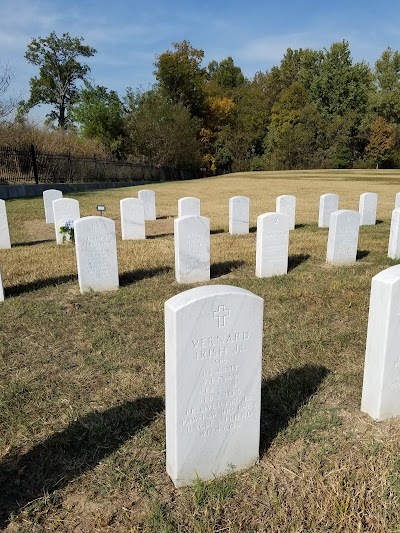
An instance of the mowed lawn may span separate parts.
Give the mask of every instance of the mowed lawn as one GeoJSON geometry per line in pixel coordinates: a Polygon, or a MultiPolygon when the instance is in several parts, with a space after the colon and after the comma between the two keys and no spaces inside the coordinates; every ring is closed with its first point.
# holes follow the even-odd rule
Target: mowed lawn
{"type": "Polygon", "coordinates": [[[72,245],[56,246],[53,226],[45,224],[42,198],[6,202],[13,249],[0,251],[0,261],[6,298],[0,305],[0,526],[9,532],[76,531],[215,532],[266,531],[300,532],[323,531],[400,531],[400,419],[377,423],[360,411],[360,406],[371,277],[395,263],[387,257],[391,213],[400,184],[400,171],[345,171],[249,172],[191,181],[158,184],[68,195],[80,201],[81,216],[96,215],[96,204],[106,204],[106,215],[116,220],[120,285],[118,292],[80,294],[77,281],[75,251],[72,245]],[[165,470],[164,355],[163,304],[168,298],[193,286],[176,284],[174,272],[173,218],[177,216],[177,200],[187,195],[201,198],[201,213],[211,219],[211,284],[228,284],[245,288],[264,298],[263,372],[260,463],[209,482],[198,481],[194,487],[175,489],[165,470]],[[358,261],[353,266],[333,267],[325,263],[328,230],[317,228],[319,196],[332,191],[340,195],[340,209],[357,209],[360,193],[378,192],[377,226],[360,228],[358,261]],[[296,228],[290,235],[288,275],[263,279],[255,278],[256,221],[257,215],[275,210],[275,198],[283,193],[297,196],[296,228]],[[119,200],[134,195],[143,187],[155,190],[158,220],[146,223],[147,241],[120,241],[119,200]],[[228,232],[228,199],[236,195],[250,196],[250,234],[232,237],[228,232]]]}

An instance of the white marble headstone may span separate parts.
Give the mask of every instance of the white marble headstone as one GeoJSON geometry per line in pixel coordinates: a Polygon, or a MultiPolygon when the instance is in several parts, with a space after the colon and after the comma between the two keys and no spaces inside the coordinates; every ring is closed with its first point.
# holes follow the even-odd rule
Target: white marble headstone
{"type": "Polygon", "coordinates": [[[249,211],[250,201],[248,197],[242,196],[236,196],[229,199],[229,233],[234,235],[249,234],[249,211]]]}
{"type": "Polygon", "coordinates": [[[348,264],[356,261],[358,241],[359,231],[360,216],[357,211],[345,210],[339,210],[331,214],[328,238],[326,262],[336,265],[348,264]]]}
{"type": "Polygon", "coordinates": [[[119,284],[115,222],[108,218],[100,216],[89,216],[77,220],[74,225],[75,229],[75,242],[77,262],[78,278],[81,293],[89,291],[107,291],[116,290],[119,284]]]}
{"type": "Polygon", "coordinates": [[[175,269],[176,282],[181,283],[192,283],[210,281],[210,222],[208,218],[200,216],[185,216],[174,220],[175,269]]]}
{"type": "Polygon", "coordinates": [[[4,291],[1,272],[0,270],[0,302],[3,302],[4,300],[4,291]]]}
{"type": "Polygon", "coordinates": [[[366,192],[360,195],[359,207],[360,217],[360,225],[376,225],[376,218],[378,195],[375,193],[366,192]]]}
{"type": "Polygon", "coordinates": [[[318,227],[323,228],[329,228],[330,219],[330,215],[335,211],[339,210],[339,197],[337,194],[330,193],[326,194],[320,195],[319,214],[318,223],[318,227]]]}
{"type": "Polygon", "coordinates": [[[395,209],[400,208],[400,192],[398,192],[397,194],[396,192],[395,203],[395,209]]]}
{"type": "Polygon", "coordinates": [[[0,199],[0,249],[11,249],[11,244],[9,230],[7,215],[6,208],[6,204],[4,200],[0,199]]]}
{"type": "Polygon", "coordinates": [[[60,227],[64,226],[66,222],[70,220],[74,222],[80,218],[80,212],[79,201],[74,199],[68,198],[63,198],[52,201],[53,211],[56,239],[57,244],[63,244],[63,234],[59,230],[60,227]]]}
{"type": "Polygon", "coordinates": [[[200,216],[200,199],[193,197],[184,197],[178,200],[178,217],[187,216],[200,216]]]}
{"type": "Polygon", "coordinates": [[[281,195],[276,198],[276,212],[279,213],[289,215],[290,219],[289,229],[294,231],[295,227],[296,201],[296,197],[292,195],[281,195]]]}
{"type": "Polygon", "coordinates": [[[156,211],[155,196],[155,192],[151,190],[140,190],[138,193],[138,199],[142,201],[144,205],[145,220],[156,220],[156,211]]]}
{"type": "Polygon", "coordinates": [[[122,240],[132,240],[145,239],[145,228],[144,205],[142,201],[136,198],[127,198],[120,201],[121,226],[122,240]]]}
{"type": "Polygon", "coordinates": [[[290,220],[288,215],[276,213],[268,213],[258,216],[257,221],[256,256],[256,277],[268,277],[287,273],[288,265],[289,226],[290,220]]]}
{"type": "Polygon", "coordinates": [[[204,480],[255,464],[259,454],[263,309],[263,299],[244,289],[226,285],[216,285],[196,288],[183,292],[165,302],[166,415],[166,453],[167,471],[176,487],[192,484],[198,476],[204,480]]]}
{"type": "Polygon", "coordinates": [[[400,207],[392,211],[391,225],[390,230],[389,242],[388,251],[388,257],[395,259],[400,259],[400,207]]]}
{"type": "Polygon", "coordinates": [[[383,420],[400,416],[400,354],[399,350],[400,342],[400,265],[396,265],[379,273],[372,278],[367,337],[361,410],[377,420],[383,420]]]}
{"type": "Polygon", "coordinates": [[[63,198],[63,194],[62,191],[54,189],[48,189],[43,192],[43,200],[44,204],[45,216],[46,223],[54,223],[54,216],[52,202],[58,199],[63,198]]]}

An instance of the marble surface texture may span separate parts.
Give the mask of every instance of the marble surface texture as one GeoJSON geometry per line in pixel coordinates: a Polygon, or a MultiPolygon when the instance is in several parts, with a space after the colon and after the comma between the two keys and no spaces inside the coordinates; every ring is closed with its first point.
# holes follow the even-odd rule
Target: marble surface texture
{"type": "Polygon", "coordinates": [[[244,289],[227,285],[202,286],[179,294],[165,302],[166,425],[166,453],[167,471],[176,487],[193,484],[197,476],[204,480],[255,464],[258,460],[260,432],[261,377],[263,314],[263,299],[244,289]]]}
{"type": "Polygon", "coordinates": [[[256,257],[256,277],[268,277],[287,273],[288,264],[289,229],[290,219],[288,215],[276,213],[265,213],[257,217],[256,257]]]}
{"type": "Polygon", "coordinates": [[[121,228],[122,240],[141,240],[146,238],[145,233],[145,228],[144,205],[142,201],[136,198],[125,198],[120,201],[121,228]]]}
{"type": "Polygon", "coordinates": [[[400,265],[396,265],[379,273],[372,278],[367,336],[361,410],[377,420],[383,420],[400,416],[400,357],[399,353],[400,339],[400,265]]]}
{"type": "Polygon", "coordinates": [[[63,192],[56,189],[48,189],[43,192],[43,198],[45,214],[45,219],[46,223],[54,223],[54,216],[52,202],[57,199],[63,198],[63,192]]]}
{"type": "Polygon", "coordinates": [[[208,218],[200,216],[184,216],[174,220],[175,271],[175,275],[177,283],[193,283],[210,281],[210,222],[208,218]]]}
{"type": "Polygon", "coordinates": [[[79,285],[81,293],[91,291],[107,291],[116,290],[119,285],[115,222],[109,218],[98,216],[90,216],[79,219],[75,223],[75,242],[79,285]]]}

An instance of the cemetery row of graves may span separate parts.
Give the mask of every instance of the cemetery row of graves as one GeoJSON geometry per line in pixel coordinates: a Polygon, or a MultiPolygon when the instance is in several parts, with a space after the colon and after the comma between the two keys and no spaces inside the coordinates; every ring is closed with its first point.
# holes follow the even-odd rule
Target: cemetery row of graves
{"type": "MultiPolygon", "coordinates": [[[[115,222],[105,217],[80,217],[79,200],[64,198],[60,190],[50,189],[43,192],[43,198],[46,224],[54,224],[57,245],[76,240],[76,252],[78,279],[81,292],[116,290],[119,285],[115,222]]],[[[191,283],[206,282],[210,280],[210,220],[200,215],[200,198],[185,197],[178,200],[178,216],[174,222],[175,264],[175,275],[177,283],[191,283]]],[[[321,194],[319,206],[318,227],[329,228],[326,261],[334,265],[345,265],[356,261],[360,226],[375,225],[378,199],[378,194],[368,192],[360,194],[359,211],[339,210],[339,196],[333,193],[321,194]]],[[[257,219],[256,276],[263,277],[286,274],[288,269],[289,245],[289,230],[295,230],[296,206],[296,197],[292,195],[282,195],[276,198],[276,211],[259,215],[257,219]]],[[[151,190],[140,190],[137,198],[125,198],[120,201],[121,231],[123,240],[140,240],[146,238],[145,226],[146,220],[156,220],[156,203],[155,192],[151,190]]],[[[243,196],[236,196],[229,199],[229,234],[234,235],[249,234],[250,198],[243,196]]],[[[400,259],[400,193],[397,192],[391,222],[388,256],[393,259],[400,259]]],[[[11,248],[5,201],[0,200],[0,248],[5,249],[11,248]]],[[[4,294],[0,273],[0,299],[4,301],[4,294]]]]}
{"type": "MultiPolygon", "coordinates": [[[[165,398],[165,415],[158,407],[138,432],[97,469],[95,460],[86,480],[65,476],[72,484],[41,482],[49,492],[58,494],[58,503],[47,500],[30,488],[17,503],[4,495],[6,520],[42,525],[61,516],[64,529],[90,530],[99,516],[108,518],[99,528],[125,529],[129,523],[145,530],[261,530],[295,530],[302,528],[357,527],[360,531],[379,530],[397,521],[397,494],[391,485],[381,486],[397,450],[395,417],[400,415],[398,354],[400,283],[400,194],[394,194],[396,183],[385,193],[361,193],[360,187],[345,191],[347,184],[335,183],[339,194],[322,192],[324,184],[313,184],[314,211],[303,225],[305,194],[291,183],[294,195],[278,194],[273,201],[275,210],[260,211],[257,199],[256,226],[251,228],[251,197],[244,195],[220,195],[227,206],[226,230],[214,225],[212,217],[201,214],[215,192],[201,194],[202,183],[195,185],[201,189],[196,197],[194,184],[179,192],[170,184],[139,191],[121,200],[121,191],[113,191],[114,199],[95,197],[107,206],[106,216],[81,216],[81,199],[63,198],[60,191],[48,190],[43,196],[44,217],[36,226],[53,237],[38,245],[34,261],[51,248],[75,265],[80,296],[76,295],[74,277],[68,283],[70,293],[62,295],[62,285],[46,286],[32,294],[34,304],[41,306],[40,292],[50,303],[62,299],[75,328],[86,321],[102,337],[104,346],[97,345],[97,363],[90,362],[99,382],[83,385],[81,412],[91,413],[84,399],[99,398],[114,388],[118,392],[111,404],[127,398],[158,396],[165,398]],[[71,507],[64,491],[77,491],[83,482],[92,501],[110,498],[109,505],[127,509],[141,499],[145,507],[111,518],[106,505],[84,521],[77,502],[71,507]],[[132,286],[121,282],[125,275],[124,247],[137,259],[147,252],[157,266],[169,255],[173,257],[170,270],[136,275],[132,286]],[[132,480],[98,495],[92,482],[111,475],[116,466],[132,480]],[[359,468],[360,455],[369,453],[367,464],[377,460],[373,475],[359,468]],[[164,206],[163,191],[170,188],[175,197],[159,214],[156,204],[164,206]],[[338,209],[350,196],[357,199],[359,209],[338,209]],[[139,475],[134,464],[143,462],[144,449],[149,470],[139,475]],[[177,494],[162,474],[164,467],[176,487],[188,487],[177,494]],[[111,334],[115,324],[130,331],[128,337],[111,334]],[[384,438],[381,457],[369,446],[384,438]],[[376,219],[381,195],[384,199],[383,221],[376,219]],[[382,490],[390,505],[378,512],[382,490]],[[212,253],[224,259],[213,272],[212,253]],[[41,509],[27,506],[35,497],[41,499],[41,509]],[[358,491],[363,482],[367,491],[362,497],[358,491]],[[350,496],[345,510],[338,503],[350,496]],[[170,230],[157,236],[157,226],[170,230]],[[116,220],[123,240],[117,240],[116,220]],[[133,462],[125,463],[135,449],[133,462]],[[107,369],[96,366],[100,358],[107,369]],[[387,421],[383,427],[373,420],[387,421]],[[128,348],[120,343],[126,337],[128,348]]],[[[11,243],[4,201],[0,207],[1,261],[7,263],[6,254],[23,252],[24,245],[11,243]]],[[[10,287],[8,266],[3,277],[5,292],[1,309],[17,309],[28,295],[10,287]]],[[[218,190],[219,182],[230,192],[237,192],[227,177],[209,181],[218,190]]],[[[62,397],[70,397],[62,377],[59,382],[62,397]]],[[[65,336],[66,322],[61,318],[58,334],[65,336]]],[[[266,184],[261,181],[253,183],[259,194],[266,184]]],[[[282,192],[283,183],[267,183],[282,192]]],[[[222,222],[221,204],[214,208],[222,222]]],[[[76,372],[67,365],[68,379],[76,372]]],[[[77,342],[85,342],[78,331],[77,342]]]]}

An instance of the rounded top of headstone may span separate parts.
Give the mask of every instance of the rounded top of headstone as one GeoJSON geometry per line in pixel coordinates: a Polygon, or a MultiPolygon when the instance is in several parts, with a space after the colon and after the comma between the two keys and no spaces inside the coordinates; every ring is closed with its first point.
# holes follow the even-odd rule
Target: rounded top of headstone
{"type": "Polygon", "coordinates": [[[337,210],[332,213],[331,216],[335,216],[348,215],[353,215],[359,218],[360,215],[358,211],[342,209],[338,210],[337,210]]]}
{"type": "Polygon", "coordinates": [[[393,284],[400,281],[400,264],[388,268],[382,271],[375,275],[372,279],[374,282],[374,280],[388,284],[393,284]]]}
{"type": "Polygon", "coordinates": [[[289,215],[285,213],[269,212],[268,213],[264,213],[258,216],[257,218],[261,220],[270,219],[274,219],[274,217],[277,221],[280,220],[286,220],[284,219],[290,220],[290,216],[289,215]]]}
{"type": "Polygon", "coordinates": [[[231,200],[239,200],[237,199],[244,200],[242,199],[246,200],[249,200],[249,197],[245,196],[234,196],[229,199],[231,200]]]}
{"type": "Polygon", "coordinates": [[[250,291],[235,286],[225,285],[209,285],[207,286],[197,287],[183,292],[171,298],[165,302],[165,305],[171,307],[176,311],[185,306],[196,301],[197,301],[211,297],[224,296],[240,296],[254,299],[263,302],[263,299],[250,291]]]}
{"type": "Polygon", "coordinates": [[[285,194],[286,195],[281,195],[276,198],[297,198],[293,195],[289,195],[285,194]]]}
{"type": "Polygon", "coordinates": [[[93,216],[81,217],[74,222],[75,227],[77,226],[81,227],[82,226],[86,226],[92,224],[94,225],[93,229],[99,229],[106,226],[113,227],[115,226],[115,222],[111,219],[103,216],[97,216],[93,216]]]}
{"type": "Polygon", "coordinates": [[[360,196],[364,196],[369,195],[377,196],[377,193],[373,192],[365,192],[360,195],[360,196]]]}

